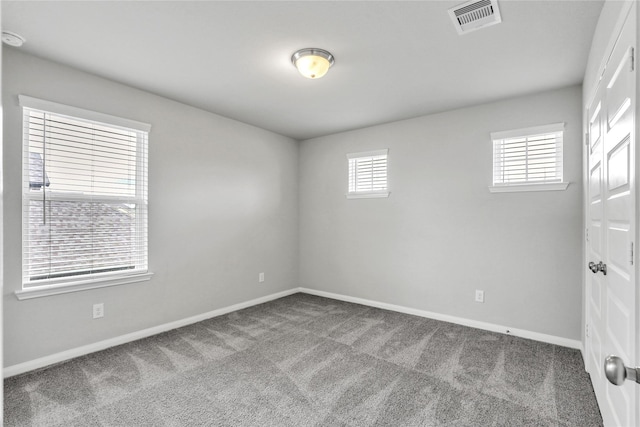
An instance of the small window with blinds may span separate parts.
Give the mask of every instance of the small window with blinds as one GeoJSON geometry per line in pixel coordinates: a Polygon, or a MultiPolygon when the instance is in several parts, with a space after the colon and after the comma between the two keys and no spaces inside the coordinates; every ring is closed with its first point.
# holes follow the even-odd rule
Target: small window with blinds
{"type": "Polygon", "coordinates": [[[493,185],[489,188],[493,192],[526,191],[561,190],[567,189],[568,183],[563,182],[563,123],[548,125],[515,130],[491,133],[493,144],[493,185]]]}
{"type": "Polygon", "coordinates": [[[23,111],[23,291],[41,288],[81,286],[120,280],[148,273],[147,185],[147,158],[149,125],[24,96],[19,96],[23,111]]]}
{"type": "Polygon", "coordinates": [[[348,189],[347,198],[362,198],[385,197],[389,196],[387,177],[387,161],[388,149],[374,151],[348,154],[348,189]]]}

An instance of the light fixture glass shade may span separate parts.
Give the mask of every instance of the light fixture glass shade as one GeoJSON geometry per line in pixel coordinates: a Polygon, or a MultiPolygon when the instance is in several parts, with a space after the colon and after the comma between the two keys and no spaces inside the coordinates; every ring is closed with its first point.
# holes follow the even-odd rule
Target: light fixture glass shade
{"type": "Polygon", "coordinates": [[[329,69],[335,62],[332,54],[325,50],[313,48],[305,48],[294,53],[291,59],[293,63],[301,74],[306,78],[315,79],[319,78],[325,75],[329,69]]]}
{"type": "Polygon", "coordinates": [[[25,38],[16,33],[9,31],[2,31],[1,39],[5,44],[16,47],[20,47],[26,42],[25,38]]]}

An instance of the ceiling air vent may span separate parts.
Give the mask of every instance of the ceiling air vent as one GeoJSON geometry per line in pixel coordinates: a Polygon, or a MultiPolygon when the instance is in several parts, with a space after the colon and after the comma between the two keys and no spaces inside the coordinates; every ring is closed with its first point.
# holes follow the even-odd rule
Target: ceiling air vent
{"type": "Polygon", "coordinates": [[[497,0],[474,0],[455,7],[448,11],[459,34],[464,34],[492,25],[500,23],[501,19],[500,13],[498,7],[497,0]]]}

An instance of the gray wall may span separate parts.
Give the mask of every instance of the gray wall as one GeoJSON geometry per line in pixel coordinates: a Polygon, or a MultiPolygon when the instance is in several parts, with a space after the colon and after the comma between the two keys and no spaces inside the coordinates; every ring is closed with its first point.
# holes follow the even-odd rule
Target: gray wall
{"type": "Polygon", "coordinates": [[[253,299],[298,286],[297,177],[298,145],[291,139],[22,53],[4,48],[3,74],[5,211],[4,269],[4,345],[5,367],[59,352],[253,299]],[[18,93],[152,124],[149,160],[150,269],[156,275],[148,282],[20,301],[12,293],[21,287],[21,110],[17,104],[18,93]],[[105,302],[105,318],[96,320],[91,319],[92,303],[105,302]],[[258,285],[258,272],[265,272],[266,282],[258,285]]]}
{"type": "Polygon", "coordinates": [[[557,90],[373,127],[301,142],[299,167],[300,239],[300,286],[517,328],[572,339],[580,339],[582,226],[581,129],[581,86],[557,90]],[[565,180],[572,182],[567,191],[490,194],[488,190],[492,177],[492,145],[489,132],[546,124],[565,121],[565,180]],[[346,153],[389,148],[389,179],[391,195],[385,199],[346,199],[347,167],[346,153]],[[474,289],[484,289],[486,303],[474,303],[474,289]]]}
{"type": "Polygon", "coordinates": [[[575,339],[580,337],[581,288],[582,190],[580,164],[581,90],[578,86],[335,135],[297,143],[290,139],[7,48],[3,51],[4,154],[5,206],[4,273],[5,367],[300,286],[575,339]],[[150,268],[156,275],[148,282],[20,301],[12,293],[21,288],[21,111],[17,104],[18,93],[150,123],[150,268]],[[565,177],[572,183],[567,191],[555,192],[490,194],[487,188],[491,180],[491,145],[489,132],[565,121],[565,177]],[[346,200],[346,153],[389,147],[390,198],[346,200]],[[91,305],[97,302],[105,302],[105,319],[91,320],[91,305]],[[486,303],[478,304],[473,301],[475,288],[486,290],[486,303]],[[266,283],[257,284],[257,273],[266,272],[266,283]]]}

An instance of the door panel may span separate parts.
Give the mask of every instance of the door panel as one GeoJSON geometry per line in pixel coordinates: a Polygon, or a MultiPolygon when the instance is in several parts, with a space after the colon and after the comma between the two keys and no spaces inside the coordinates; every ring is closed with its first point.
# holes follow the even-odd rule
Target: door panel
{"type": "Polygon", "coordinates": [[[631,338],[629,325],[630,321],[630,314],[625,303],[621,301],[611,292],[607,292],[607,314],[606,318],[608,339],[608,343],[612,346],[611,350],[622,358],[629,357],[628,350],[631,338]]]}
{"type": "Polygon", "coordinates": [[[590,291],[591,303],[591,309],[594,310],[594,314],[601,317],[602,286],[599,279],[594,279],[592,282],[591,293],[590,291]]]}
{"type": "Polygon", "coordinates": [[[609,278],[612,282],[616,282],[616,276],[620,276],[623,285],[629,281],[631,277],[631,269],[629,251],[625,249],[629,247],[629,223],[616,223],[610,220],[607,239],[609,248],[608,257],[609,261],[607,264],[609,278]]]}
{"type": "Polygon", "coordinates": [[[592,113],[589,125],[590,145],[590,153],[592,154],[599,149],[599,146],[601,142],[601,104],[599,99],[592,113]]]}
{"type": "MultiPolygon", "coordinates": [[[[590,357],[588,359],[592,367],[593,366],[597,366],[600,362],[605,356],[602,355],[602,342],[601,338],[600,333],[597,328],[592,327],[589,331],[589,353],[590,357]]],[[[591,379],[595,389],[597,384],[602,384],[602,381],[605,381],[604,373],[599,369],[593,369],[591,373],[591,379]]]]}
{"type": "MultiPolygon", "coordinates": [[[[599,161],[593,168],[590,174],[589,183],[589,189],[591,204],[597,203],[599,204],[601,200],[601,192],[600,190],[602,185],[601,180],[602,170],[599,161]]],[[[600,207],[598,205],[598,210],[600,207]]]]}
{"type": "Polygon", "coordinates": [[[607,88],[607,101],[608,123],[609,128],[614,127],[621,116],[629,111],[632,93],[628,91],[631,84],[632,73],[631,72],[631,47],[625,46],[626,50],[623,57],[616,65],[615,71],[609,81],[607,88]]]}
{"type": "Polygon", "coordinates": [[[611,195],[615,192],[625,191],[628,192],[630,183],[630,154],[629,139],[627,138],[620,146],[614,149],[609,156],[608,180],[608,191],[611,195]]]}

